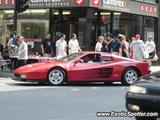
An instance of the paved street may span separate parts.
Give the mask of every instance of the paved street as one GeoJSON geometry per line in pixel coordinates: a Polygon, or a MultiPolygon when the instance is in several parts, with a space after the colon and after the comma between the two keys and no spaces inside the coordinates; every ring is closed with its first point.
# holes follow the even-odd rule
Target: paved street
{"type": "Polygon", "coordinates": [[[133,120],[133,118],[117,117],[111,117],[113,118],[105,117],[97,117],[95,112],[107,112],[114,111],[118,112],[122,111],[126,111],[125,106],[125,102],[124,98],[127,88],[118,84],[114,84],[113,86],[106,86],[102,84],[96,84],[66,85],[58,87],[48,86],[41,86],[34,84],[17,82],[13,81],[9,78],[0,78],[0,105],[1,107],[0,112],[1,120],[58,120],[116,120],[133,120]]]}

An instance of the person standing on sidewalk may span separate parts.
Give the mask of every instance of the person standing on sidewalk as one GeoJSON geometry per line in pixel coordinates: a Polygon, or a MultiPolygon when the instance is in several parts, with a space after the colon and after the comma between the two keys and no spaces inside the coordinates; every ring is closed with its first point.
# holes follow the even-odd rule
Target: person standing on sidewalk
{"type": "Polygon", "coordinates": [[[42,43],[41,47],[43,56],[47,57],[51,57],[53,52],[53,47],[52,49],[53,45],[53,42],[51,38],[51,36],[48,32],[47,38],[43,40],[42,39],[42,43]]]}
{"type": "Polygon", "coordinates": [[[150,36],[149,37],[145,44],[147,50],[149,54],[149,58],[152,59],[154,58],[156,51],[156,46],[153,40],[153,38],[154,37],[150,36]]]}
{"type": "Polygon", "coordinates": [[[7,44],[8,47],[12,47],[10,46],[15,45],[15,41],[16,41],[13,34],[11,34],[9,40],[7,44]]]}
{"type": "Polygon", "coordinates": [[[142,40],[140,39],[140,35],[138,34],[135,35],[135,39],[131,44],[131,50],[130,48],[131,52],[130,50],[131,56],[131,58],[138,61],[147,61],[149,56],[149,55],[142,40]]]}
{"type": "Polygon", "coordinates": [[[100,52],[102,47],[102,44],[104,40],[104,37],[103,36],[99,36],[97,40],[96,46],[95,47],[95,51],[100,52]]]}
{"type": "Polygon", "coordinates": [[[77,37],[75,33],[73,33],[72,36],[71,40],[69,40],[68,46],[69,50],[69,54],[76,53],[80,51],[81,51],[81,49],[79,45],[77,37]]]}
{"type": "Polygon", "coordinates": [[[17,38],[17,42],[19,45],[18,52],[17,56],[18,54],[17,59],[17,63],[16,68],[17,68],[26,64],[28,59],[28,46],[26,42],[25,43],[24,38],[25,37],[21,36],[17,38]]]}
{"type": "Polygon", "coordinates": [[[56,41],[56,55],[57,59],[59,59],[66,56],[67,54],[67,42],[65,41],[66,35],[65,34],[61,34],[60,37],[60,39],[56,41]]]}

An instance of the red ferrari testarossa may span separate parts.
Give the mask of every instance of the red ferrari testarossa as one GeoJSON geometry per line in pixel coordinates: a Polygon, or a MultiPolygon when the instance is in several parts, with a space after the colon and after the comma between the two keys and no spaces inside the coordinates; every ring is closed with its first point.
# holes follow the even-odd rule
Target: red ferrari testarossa
{"type": "Polygon", "coordinates": [[[81,52],[79,53],[75,53],[67,56],[61,59],[57,60],[43,62],[31,64],[26,65],[19,68],[14,71],[14,80],[25,81],[35,81],[40,83],[43,82],[47,82],[52,85],[59,85],[64,83],[65,82],[74,82],[78,81],[85,82],[83,81],[90,82],[99,82],[97,81],[109,83],[116,81],[120,81],[123,84],[131,85],[138,77],[143,76],[149,73],[149,67],[147,63],[143,62],[136,61],[131,59],[122,57],[107,53],[99,52],[81,52]]]}

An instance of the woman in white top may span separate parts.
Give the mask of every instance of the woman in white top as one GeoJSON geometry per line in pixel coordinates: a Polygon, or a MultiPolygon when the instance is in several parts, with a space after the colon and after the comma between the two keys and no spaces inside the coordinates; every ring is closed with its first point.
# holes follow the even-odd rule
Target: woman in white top
{"type": "Polygon", "coordinates": [[[147,50],[149,54],[150,59],[154,59],[153,58],[156,52],[156,46],[153,40],[152,36],[149,36],[148,41],[146,41],[145,45],[147,50]]]}
{"type": "Polygon", "coordinates": [[[95,47],[95,51],[100,52],[102,47],[102,44],[104,40],[104,37],[103,36],[99,36],[97,40],[96,46],[95,47]]]}
{"type": "Polygon", "coordinates": [[[81,51],[81,49],[78,42],[77,37],[75,33],[72,34],[72,38],[73,39],[69,40],[68,46],[69,50],[69,54],[76,53],[80,51],[81,51]]]}
{"type": "Polygon", "coordinates": [[[60,39],[56,41],[56,55],[57,59],[59,59],[66,56],[67,54],[67,42],[65,41],[66,35],[65,34],[61,34],[60,39]]]}

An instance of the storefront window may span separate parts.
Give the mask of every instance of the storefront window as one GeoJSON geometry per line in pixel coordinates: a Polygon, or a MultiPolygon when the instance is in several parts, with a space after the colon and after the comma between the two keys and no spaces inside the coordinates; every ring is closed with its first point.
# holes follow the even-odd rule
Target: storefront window
{"type": "Polygon", "coordinates": [[[106,35],[110,30],[110,21],[111,23],[110,16],[110,12],[101,12],[100,14],[101,26],[100,27],[101,35],[106,35]]]}
{"type": "Polygon", "coordinates": [[[41,39],[45,38],[47,34],[49,31],[49,13],[48,11],[50,10],[41,9],[39,10],[28,10],[22,14],[21,13],[18,17],[17,25],[20,27],[17,28],[17,32],[22,35],[26,38],[28,38],[37,39],[37,38],[41,39]]]}
{"type": "Polygon", "coordinates": [[[131,37],[135,35],[137,33],[141,34],[142,35],[143,33],[143,28],[142,30],[143,26],[142,28],[143,23],[142,25],[143,22],[141,18],[143,17],[135,15],[124,13],[117,13],[119,14],[114,14],[113,21],[113,34],[117,36],[119,33],[122,34],[123,34],[130,38],[131,37]]]}
{"type": "MultiPolygon", "coordinates": [[[[37,38],[41,39],[45,38],[47,34],[49,31],[49,14],[48,9],[37,9],[35,10],[27,10],[26,12],[19,14],[18,13],[17,26],[17,35],[22,35],[26,38],[34,39],[37,38]]],[[[11,34],[12,34],[14,30],[13,31],[14,25],[14,10],[0,10],[0,40],[3,45],[6,46],[7,41],[10,35],[11,34]]]]}
{"type": "Polygon", "coordinates": [[[154,39],[155,31],[155,27],[154,29],[155,23],[155,19],[154,18],[144,17],[144,32],[145,30],[144,37],[145,42],[149,37],[150,36],[152,36],[154,39]]]}
{"type": "Polygon", "coordinates": [[[13,32],[13,21],[14,11],[12,10],[0,10],[0,41],[5,47],[6,45],[6,43],[10,34],[13,32]]]}
{"type": "Polygon", "coordinates": [[[40,24],[38,23],[27,23],[25,22],[21,24],[21,34],[26,38],[45,38],[48,30],[45,30],[45,23],[40,24]]]}

